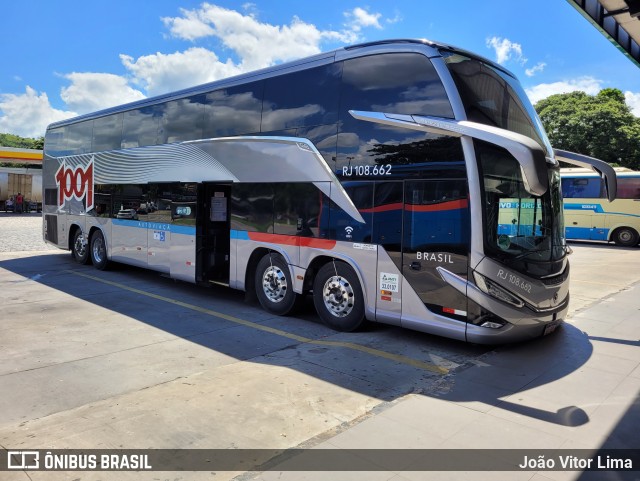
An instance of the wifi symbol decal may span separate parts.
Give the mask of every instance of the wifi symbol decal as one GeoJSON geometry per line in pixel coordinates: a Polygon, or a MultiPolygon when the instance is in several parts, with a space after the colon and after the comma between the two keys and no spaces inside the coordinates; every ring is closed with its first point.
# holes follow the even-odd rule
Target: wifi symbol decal
{"type": "Polygon", "coordinates": [[[354,228],[350,226],[346,226],[348,227],[345,227],[346,236],[349,237],[351,237],[352,231],[353,233],[354,228]]]}

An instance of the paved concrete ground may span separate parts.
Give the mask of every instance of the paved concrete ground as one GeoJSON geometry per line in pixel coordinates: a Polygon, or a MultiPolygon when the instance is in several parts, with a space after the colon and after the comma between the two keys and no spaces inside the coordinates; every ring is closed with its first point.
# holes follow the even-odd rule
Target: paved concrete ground
{"type": "Polygon", "coordinates": [[[21,214],[0,212],[0,252],[56,250],[56,248],[48,245],[42,240],[42,231],[41,227],[42,219],[42,214],[35,213],[25,213],[21,214]]]}
{"type": "MultiPolygon", "coordinates": [[[[298,318],[277,318],[243,302],[241,293],[220,288],[207,290],[175,282],[141,270],[123,267],[104,273],[72,263],[67,252],[41,251],[36,251],[0,253],[0,289],[4,297],[0,329],[0,446],[13,448],[284,448],[302,446],[347,449],[370,447],[600,447],[608,440],[627,443],[626,424],[639,421],[634,406],[640,383],[636,287],[630,287],[640,280],[640,249],[620,249],[599,245],[574,245],[572,317],[560,333],[532,343],[495,349],[468,345],[387,326],[377,326],[364,333],[340,334],[319,325],[310,307],[298,318]]],[[[256,476],[267,479],[460,479],[453,473],[387,471],[379,467],[372,473],[263,473],[256,476]]],[[[1,479],[212,479],[211,473],[60,473],[0,473],[1,479]]],[[[475,479],[576,479],[577,473],[477,473],[475,479]]],[[[219,471],[213,479],[246,478],[254,475],[219,471]]],[[[0,218],[0,239],[7,235],[5,219],[0,218]]],[[[11,238],[23,240],[19,225],[11,238]]],[[[39,218],[24,218],[33,223],[39,229],[39,218]]]]}
{"type": "MultiPolygon", "coordinates": [[[[557,335],[529,343],[497,348],[444,377],[427,392],[409,395],[385,406],[384,410],[350,428],[315,445],[314,449],[340,449],[370,463],[372,471],[366,473],[367,478],[394,481],[473,479],[478,480],[640,480],[640,465],[635,472],[603,472],[520,470],[492,472],[413,471],[411,465],[424,465],[417,459],[407,455],[403,469],[385,470],[379,455],[362,449],[475,449],[482,448],[535,450],[552,449],[630,449],[640,451],[640,286],[640,252],[637,248],[621,250],[601,244],[574,244],[572,279],[573,300],[570,319],[557,335]]],[[[280,471],[277,465],[267,472],[242,478],[262,481],[281,480],[318,480],[322,479],[345,480],[362,479],[364,473],[280,471]]]]}
{"type": "MultiPolygon", "coordinates": [[[[368,461],[372,471],[367,474],[367,478],[394,481],[474,479],[479,480],[640,480],[640,467],[634,472],[601,472],[518,470],[493,472],[427,472],[413,470],[411,465],[422,465],[419,459],[407,457],[401,470],[387,471],[377,455],[361,449],[524,449],[536,451],[547,449],[584,449],[594,452],[600,448],[640,450],[640,344],[639,309],[640,286],[636,285],[581,311],[556,336],[522,345],[498,349],[477,359],[473,366],[448,375],[430,392],[406,396],[357,425],[315,445],[315,449],[339,449],[368,461]]],[[[273,470],[250,478],[262,481],[281,480],[362,480],[362,473],[280,472],[276,465],[273,470]]]]}
{"type": "MultiPolygon", "coordinates": [[[[0,254],[0,289],[4,298],[0,342],[0,445],[20,449],[35,445],[47,447],[284,448],[298,445],[367,415],[376,406],[424,388],[450,370],[489,350],[485,347],[472,346],[381,325],[362,333],[340,334],[319,324],[310,304],[300,318],[278,318],[243,302],[243,293],[221,288],[203,289],[161,277],[152,272],[121,266],[104,273],[73,263],[68,253],[57,251],[16,251],[0,254]]],[[[208,479],[210,473],[178,474],[171,479],[208,479]]],[[[54,473],[30,473],[31,479],[56,479],[54,473]]],[[[88,473],[81,479],[105,479],[106,474],[88,473]]],[[[22,218],[36,229],[40,228],[38,218],[22,218]]],[[[229,479],[234,473],[220,473],[216,479],[229,479]]],[[[11,473],[11,479],[26,479],[24,474],[11,473]]],[[[13,230],[11,237],[17,240],[25,236],[13,230]]],[[[111,474],[111,479],[122,479],[125,474],[111,474]]]]}

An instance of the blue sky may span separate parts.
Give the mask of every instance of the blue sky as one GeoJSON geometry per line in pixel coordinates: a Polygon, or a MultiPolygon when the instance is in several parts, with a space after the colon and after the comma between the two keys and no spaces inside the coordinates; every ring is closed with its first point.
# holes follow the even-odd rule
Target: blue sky
{"type": "Polygon", "coordinates": [[[533,102],[552,94],[576,90],[594,94],[607,86],[621,89],[634,113],[640,117],[640,69],[620,52],[564,0],[457,0],[335,1],[308,2],[281,0],[246,2],[235,1],[143,0],[13,0],[4,3],[0,24],[0,131],[33,137],[43,135],[47,124],[61,119],[198,84],[355,43],[390,38],[425,38],[454,45],[498,61],[517,75],[533,102]]]}

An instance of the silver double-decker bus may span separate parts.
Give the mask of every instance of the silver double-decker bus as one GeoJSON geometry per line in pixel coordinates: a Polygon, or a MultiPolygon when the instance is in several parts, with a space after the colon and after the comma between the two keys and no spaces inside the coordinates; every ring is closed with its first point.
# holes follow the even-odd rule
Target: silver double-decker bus
{"type": "Polygon", "coordinates": [[[513,342],[549,334],[564,320],[569,304],[569,276],[558,158],[595,169],[604,178],[610,199],[615,197],[615,172],[601,161],[552,149],[536,114],[515,76],[499,65],[464,50],[424,40],[388,40],[353,46],[203,85],[54,123],[46,131],[43,167],[43,235],[46,242],[71,251],[75,261],[104,269],[113,261],[147,268],[190,283],[221,284],[255,295],[264,309],[279,315],[291,314],[310,293],[320,318],[334,329],[353,332],[369,320],[477,343],[513,342]],[[513,228],[504,233],[504,213],[526,204],[526,213],[507,220],[513,228]]]}

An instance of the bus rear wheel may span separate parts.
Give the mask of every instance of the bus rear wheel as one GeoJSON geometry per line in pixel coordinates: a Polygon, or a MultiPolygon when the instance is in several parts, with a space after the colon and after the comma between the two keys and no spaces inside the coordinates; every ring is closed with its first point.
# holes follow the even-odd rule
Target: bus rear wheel
{"type": "Polygon", "coordinates": [[[78,228],[74,235],[72,247],[72,254],[75,260],[80,264],[84,265],[88,264],[90,259],[89,252],[89,246],[87,241],[86,241],[82,231],[78,228]]]}
{"type": "Polygon", "coordinates": [[[615,230],[612,237],[616,245],[626,247],[632,247],[638,244],[639,240],[640,240],[639,235],[633,228],[627,227],[622,227],[615,230]]]}
{"type": "Polygon", "coordinates": [[[333,261],[324,265],[318,272],[314,280],[313,289],[314,305],[319,316],[327,326],[340,331],[349,332],[357,330],[363,325],[365,319],[364,315],[365,309],[363,293],[359,280],[354,270],[346,263],[339,261],[333,261]]]}
{"type": "Polygon", "coordinates": [[[100,270],[105,270],[107,266],[108,262],[106,250],[106,243],[103,235],[100,230],[96,230],[91,237],[90,248],[90,253],[92,262],[95,267],[100,270]]]}
{"type": "Polygon", "coordinates": [[[274,253],[269,253],[262,257],[257,266],[255,274],[255,286],[256,294],[261,305],[266,310],[277,315],[286,315],[294,311],[299,304],[300,296],[293,291],[293,285],[289,268],[285,260],[281,255],[274,253]]]}

